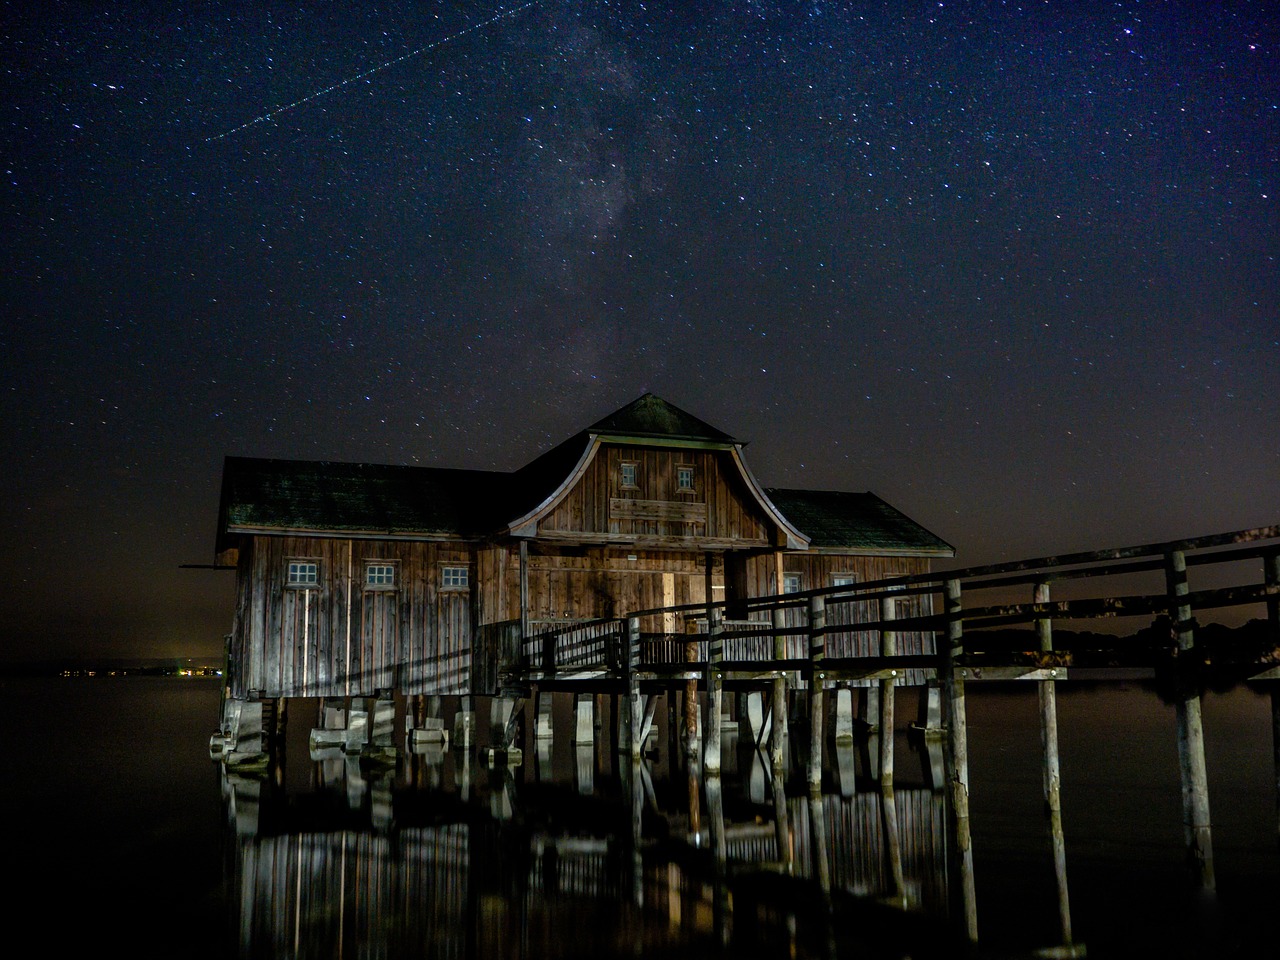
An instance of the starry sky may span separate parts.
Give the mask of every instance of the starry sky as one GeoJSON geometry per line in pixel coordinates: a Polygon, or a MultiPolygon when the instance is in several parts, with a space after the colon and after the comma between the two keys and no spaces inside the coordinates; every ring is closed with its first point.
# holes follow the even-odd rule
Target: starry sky
{"type": "Polygon", "coordinates": [[[15,2],[2,2],[0,309],[0,504],[5,532],[0,658],[218,655],[232,619],[232,576],[180,565],[212,562],[219,476],[224,455],[349,460],[508,470],[649,390],[741,439],[764,485],[874,491],[953,544],[964,564],[1164,540],[1280,522],[1280,223],[1280,16],[1270,3],[1040,2],[765,3],[496,2],[15,2]]]}

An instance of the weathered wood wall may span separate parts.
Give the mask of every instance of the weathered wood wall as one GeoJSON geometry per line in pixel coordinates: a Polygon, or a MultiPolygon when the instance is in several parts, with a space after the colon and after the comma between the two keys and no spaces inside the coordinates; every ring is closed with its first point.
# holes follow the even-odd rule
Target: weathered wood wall
{"type": "MultiPolygon", "coordinates": [[[[930,562],[927,558],[871,556],[812,552],[782,554],[782,574],[798,574],[800,592],[834,586],[839,578],[852,577],[855,583],[862,584],[895,577],[928,572],[930,562]]],[[[880,619],[880,612],[876,601],[832,602],[827,603],[827,625],[836,628],[826,635],[826,657],[874,656],[880,654],[880,636],[878,631],[840,630],[839,625],[872,622],[880,619]]],[[[749,596],[766,596],[780,592],[776,557],[758,555],[747,562],[747,588],[749,596]]],[[[935,653],[933,634],[927,631],[902,631],[897,633],[897,651],[903,653],[935,653]]],[[[912,595],[896,601],[898,619],[932,614],[932,598],[928,595],[912,595]]],[[[788,639],[788,656],[803,657],[807,655],[807,640],[801,636],[788,639]]],[[[798,607],[786,612],[785,623],[792,627],[804,626],[806,611],[798,607]]]]}
{"type": "Polygon", "coordinates": [[[234,697],[367,696],[398,687],[403,693],[469,693],[473,626],[477,619],[475,587],[451,588],[441,584],[442,566],[466,566],[470,585],[477,580],[477,551],[469,544],[258,536],[241,552],[240,593],[233,632],[230,686],[234,697]],[[287,586],[287,564],[294,559],[315,560],[319,566],[319,582],[311,588],[287,586]],[[370,589],[364,582],[366,563],[380,561],[396,568],[394,589],[370,589]]]}
{"type": "Polygon", "coordinates": [[[623,537],[641,537],[675,546],[688,545],[691,540],[732,541],[742,546],[767,546],[769,534],[763,513],[747,491],[727,452],[605,445],[600,448],[581,480],[539,524],[539,536],[605,540],[623,537]],[[621,465],[624,461],[636,464],[636,483],[632,488],[621,485],[621,465]],[[681,490],[678,486],[678,467],[693,467],[693,490],[681,490]]]}

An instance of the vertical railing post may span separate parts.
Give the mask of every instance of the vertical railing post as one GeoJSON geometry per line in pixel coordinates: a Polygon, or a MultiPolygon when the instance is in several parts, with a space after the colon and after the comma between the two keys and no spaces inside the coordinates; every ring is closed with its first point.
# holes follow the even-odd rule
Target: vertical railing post
{"type": "Polygon", "coordinates": [[[809,656],[810,739],[807,777],[810,793],[820,792],[821,785],[823,736],[825,728],[824,694],[825,674],[822,669],[825,656],[825,599],[820,595],[814,595],[809,600],[808,632],[809,656]]]}
{"type": "Polygon", "coordinates": [[[1184,552],[1175,549],[1166,555],[1166,579],[1177,658],[1175,662],[1179,688],[1175,702],[1184,814],[1185,835],[1190,863],[1199,883],[1208,890],[1215,886],[1204,740],[1198,675],[1193,660],[1195,641],[1191,606],[1185,601],[1189,592],[1184,552]]]}
{"type": "Polygon", "coordinates": [[[941,671],[947,706],[949,773],[956,848],[961,877],[961,897],[965,932],[971,943],[978,940],[976,898],[973,868],[973,857],[969,815],[969,786],[964,671],[957,663],[964,654],[960,580],[953,579],[945,581],[945,609],[947,636],[941,655],[941,671]]]}
{"type": "MultiPolygon", "coordinates": [[[[1060,769],[1056,707],[1056,679],[1039,680],[1038,686],[1043,757],[1043,783],[1055,869],[1061,930],[1064,945],[1072,945],[1073,939],[1066,868],[1065,845],[1061,808],[1060,769]]],[[[1035,625],[1041,653],[1050,653],[1053,649],[1051,617],[1036,618],[1035,625]]],[[[1046,581],[1035,584],[1033,591],[1033,603],[1048,604],[1050,600],[1050,584],[1046,581]]],[[[1050,668],[1051,675],[1056,675],[1056,669],[1050,668]]]]}

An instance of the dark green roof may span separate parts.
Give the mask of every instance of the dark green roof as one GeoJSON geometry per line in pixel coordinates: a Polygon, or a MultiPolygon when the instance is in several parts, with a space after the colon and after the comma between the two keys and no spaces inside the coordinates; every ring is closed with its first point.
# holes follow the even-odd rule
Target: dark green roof
{"type": "Polygon", "coordinates": [[[384,465],[227,457],[224,464],[219,531],[220,535],[232,528],[251,528],[338,531],[372,531],[396,534],[436,534],[471,535],[490,532],[499,522],[494,506],[505,505],[510,475],[491,472],[384,465]]]}
{"type": "Polygon", "coordinates": [[[870,492],[817,491],[773,488],[765,491],[771,501],[801,532],[810,537],[812,548],[845,548],[875,552],[898,552],[948,556],[955,555],[953,547],[870,492]]]}
{"type": "Polygon", "coordinates": [[[591,426],[589,432],[598,434],[687,440],[725,444],[737,442],[730,436],[651,393],[646,394],[591,426]]]}
{"type": "MultiPolygon", "coordinates": [[[[592,433],[609,438],[651,438],[728,446],[735,440],[651,394],[647,394],[550,450],[514,473],[372,464],[227,457],[224,464],[218,532],[218,551],[230,546],[229,535],[253,530],[377,534],[404,536],[454,536],[472,539],[497,534],[544,502],[565,482],[589,446],[592,433]]],[[[765,492],[782,515],[810,539],[812,547],[954,556],[954,548],[870,493],[770,489],[765,492]]]]}

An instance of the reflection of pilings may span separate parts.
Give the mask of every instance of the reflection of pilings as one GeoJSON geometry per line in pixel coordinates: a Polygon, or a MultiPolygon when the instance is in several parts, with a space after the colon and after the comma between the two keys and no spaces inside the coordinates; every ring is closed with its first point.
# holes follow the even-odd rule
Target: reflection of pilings
{"type": "Polygon", "coordinates": [[[885,846],[892,885],[892,898],[906,905],[906,892],[895,795],[892,781],[882,781],[881,785],[882,811],[882,824],[885,840],[885,846]]]}
{"type": "Polygon", "coordinates": [[[829,895],[831,888],[831,875],[829,859],[829,842],[822,794],[811,791],[808,798],[811,856],[814,874],[823,893],[829,895]]]}
{"type": "MultiPolygon", "coordinates": [[[[1206,890],[1215,887],[1207,778],[1200,696],[1198,689],[1184,672],[1175,705],[1178,731],[1178,744],[1182,781],[1185,833],[1189,860],[1197,880],[1206,890]]],[[[1188,654],[1194,649],[1194,630],[1190,605],[1186,601],[1188,589],[1185,557],[1182,551],[1172,551],[1166,557],[1166,581],[1170,600],[1174,634],[1179,654],[1188,654]]]]}
{"type": "Polygon", "coordinates": [[[978,939],[976,897],[973,869],[973,857],[968,804],[969,786],[966,713],[963,671],[957,667],[956,660],[963,655],[963,627],[961,619],[961,582],[952,578],[945,583],[945,611],[948,617],[946,647],[943,653],[941,672],[947,704],[948,742],[951,769],[949,773],[958,868],[960,872],[960,891],[965,933],[971,942],[978,939]]]}
{"type": "Polygon", "coordinates": [[[780,771],[773,775],[772,784],[775,818],[775,836],[777,851],[777,860],[784,873],[791,874],[794,869],[794,861],[790,825],[784,779],[780,771]]]}
{"type": "Polygon", "coordinates": [[[714,880],[713,910],[714,926],[722,946],[730,942],[731,920],[731,908],[726,880],[727,850],[721,777],[717,774],[709,773],[705,778],[705,785],[712,857],[714,867],[713,874],[714,880]]]}
{"type": "MultiPolygon", "coordinates": [[[[895,678],[891,676],[881,680],[880,729],[880,782],[882,794],[883,827],[886,843],[886,850],[895,898],[902,899],[905,893],[894,789],[895,678]]],[[[886,657],[895,656],[897,643],[896,631],[881,629],[881,654],[886,657]]],[[[887,623],[896,618],[896,600],[892,597],[883,597],[880,602],[882,621],[887,623]]]]}
{"type": "Polygon", "coordinates": [[[642,907],[644,902],[644,885],[642,852],[643,828],[643,815],[645,796],[643,761],[639,755],[634,755],[624,769],[628,771],[631,804],[630,811],[629,852],[632,869],[631,874],[631,901],[638,907],[642,907]]]}
{"type": "MultiPolygon", "coordinates": [[[[1038,685],[1043,755],[1043,785],[1055,868],[1062,939],[1064,945],[1072,945],[1073,939],[1066,866],[1065,844],[1062,820],[1060,789],[1060,774],[1056,706],[1056,680],[1041,680],[1038,685]]],[[[1049,652],[1053,650],[1051,621],[1046,618],[1035,622],[1041,652],[1049,652]]],[[[1050,600],[1050,589],[1047,581],[1034,585],[1033,602],[1047,605],[1050,600]]]]}
{"type": "MultiPolygon", "coordinates": [[[[831,889],[863,898],[896,899],[894,880],[890,873],[885,826],[884,798],[879,791],[861,792],[847,799],[827,793],[822,795],[831,889]]],[[[948,914],[952,884],[948,871],[948,804],[944,795],[921,789],[895,789],[895,816],[900,842],[904,892],[912,907],[940,916],[948,914]]],[[[788,802],[790,822],[797,839],[794,860],[794,874],[817,880],[820,872],[811,845],[811,805],[807,797],[788,802]]]]}
{"type": "MultiPolygon", "coordinates": [[[[1270,685],[1271,689],[1270,696],[1272,711],[1273,739],[1273,760],[1276,782],[1276,807],[1278,839],[1280,839],[1280,686],[1273,681],[1270,685]]],[[[1280,586],[1280,552],[1268,554],[1264,559],[1264,583],[1270,587],[1280,586]]],[[[1274,596],[1267,601],[1268,616],[1273,644],[1280,647],[1280,599],[1274,596]]]]}
{"type": "Polygon", "coordinates": [[[810,667],[810,739],[807,777],[810,792],[821,789],[823,732],[825,728],[824,693],[825,677],[821,670],[825,655],[825,601],[821,595],[810,597],[808,634],[810,667]]]}
{"type": "Polygon", "coordinates": [[[1280,684],[1272,682],[1270,694],[1273,741],[1273,762],[1275,775],[1276,793],[1277,833],[1278,840],[1280,840],[1280,684]]]}
{"type": "Polygon", "coordinates": [[[395,837],[342,831],[265,837],[240,843],[236,858],[236,882],[241,912],[237,921],[240,956],[325,956],[388,955],[390,930],[405,943],[428,943],[443,956],[467,956],[467,941],[476,921],[470,863],[470,830],[465,824],[402,830],[395,837]]]}

